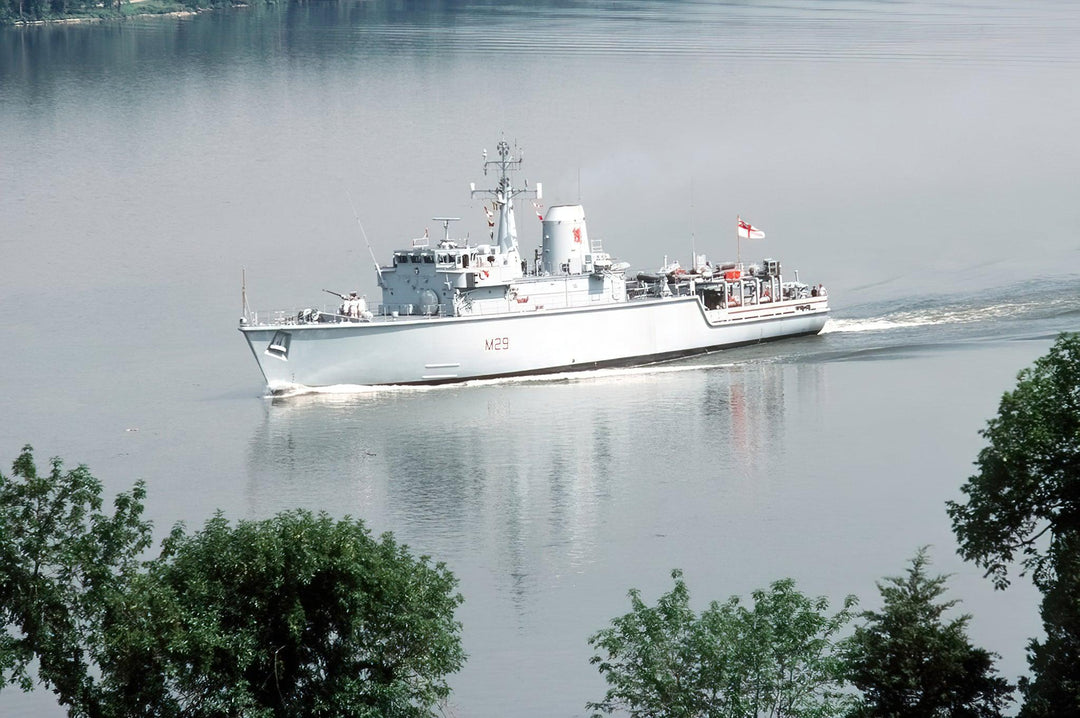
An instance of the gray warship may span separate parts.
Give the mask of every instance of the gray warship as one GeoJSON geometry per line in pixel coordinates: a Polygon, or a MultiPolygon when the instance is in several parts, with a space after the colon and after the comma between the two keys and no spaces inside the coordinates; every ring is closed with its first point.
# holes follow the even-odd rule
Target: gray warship
{"type": "MultiPolygon", "coordinates": [[[[661,270],[628,275],[628,265],[614,260],[599,240],[590,239],[583,207],[579,204],[551,206],[542,215],[542,245],[528,262],[518,248],[514,200],[542,199],[542,185],[515,187],[512,179],[522,166],[520,153],[501,140],[495,158],[483,157],[484,176],[493,171],[496,180],[493,189],[471,189],[473,197],[483,197],[492,230],[489,245],[451,238],[452,217],[436,217],[444,229],[441,240],[425,236],[394,252],[390,265],[376,267],[382,302],[372,307],[358,294],[338,294],[342,302],[331,309],[310,308],[258,313],[245,310],[239,326],[272,394],[281,394],[338,385],[420,385],[647,364],[735,346],[821,332],[830,310],[824,286],[784,280],[780,262],[769,258],[747,266],[740,261],[713,263],[696,253],[688,268],[666,260],[661,270]]],[[[764,234],[739,219],[741,237],[764,234]]]]}

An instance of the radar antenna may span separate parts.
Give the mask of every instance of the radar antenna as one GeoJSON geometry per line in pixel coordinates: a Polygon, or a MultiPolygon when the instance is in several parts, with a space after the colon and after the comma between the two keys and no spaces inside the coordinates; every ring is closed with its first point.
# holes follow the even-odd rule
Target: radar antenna
{"type": "Polygon", "coordinates": [[[456,221],[460,221],[461,218],[457,217],[433,217],[432,220],[443,223],[444,233],[443,242],[450,242],[449,229],[450,222],[456,221]]]}

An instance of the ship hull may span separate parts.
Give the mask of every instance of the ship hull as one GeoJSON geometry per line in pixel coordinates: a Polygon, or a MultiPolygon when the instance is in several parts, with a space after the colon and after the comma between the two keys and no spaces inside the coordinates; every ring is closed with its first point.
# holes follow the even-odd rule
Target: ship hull
{"type": "Polygon", "coordinates": [[[603,306],[494,315],[392,320],[361,323],[246,326],[240,327],[272,393],[280,393],[306,387],[357,385],[434,384],[641,364],[697,354],[717,349],[821,332],[828,315],[827,298],[780,302],[739,309],[706,310],[696,296],[608,304],[603,306]]]}

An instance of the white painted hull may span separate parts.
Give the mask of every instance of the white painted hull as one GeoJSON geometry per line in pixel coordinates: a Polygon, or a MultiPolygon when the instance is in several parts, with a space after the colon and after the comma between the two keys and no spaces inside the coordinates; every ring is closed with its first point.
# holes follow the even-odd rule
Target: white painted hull
{"type": "Polygon", "coordinates": [[[406,319],[361,323],[242,326],[242,330],[272,392],[336,385],[428,384],[637,364],[699,353],[712,349],[820,332],[826,322],[829,304],[824,296],[736,309],[706,311],[696,295],[607,304],[603,306],[481,316],[406,319]],[[289,334],[287,357],[267,349],[278,330],[289,334]]]}

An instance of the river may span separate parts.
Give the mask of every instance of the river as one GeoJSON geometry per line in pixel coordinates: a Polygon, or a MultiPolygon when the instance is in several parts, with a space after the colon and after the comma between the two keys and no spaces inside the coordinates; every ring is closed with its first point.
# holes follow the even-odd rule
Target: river
{"type": "MultiPolygon", "coordinates": [[[[697,606],[791,576],[805,592],[877,606],[876,579],[897,574],[923,544],[972,619],[971,638],[997,653],[1006,677],[1023,674],[1026,638],[1038,635],[1037,594],[1023,581],[1000,593],[958,557],[944,506],[971,472],[983,426],[1020,370],[1046,351],[1058,332],[1080,329],[1080,141],[1080,5],[1054,2],[682,2],[372,2],[239,9],[95,24],[0,30],[0,462],[6,472],[22,445],[90,467],[111,494],[147,480],[147,510],[161,536],[178,520],[196,528],[218,508],[231,518],[258,519],[296,506],[356,517],[449,565],[461,581],[466,668],[453,678],[449,714],[465,718],[580,716],[605,690],[585,640],[630,607],[625,592],[637,586],[650,601],[670,586],[670,569],[682,567],[697,606]],[[606,250],[642,270],[696,250],[718,260],[734,256],[737,214],[765,230],[767,239],[741,245],[744,257],[772,256],[829,291],[834,314],[824,334],[646,368],[454,386],[266,398],[258,370],[238,331],[243,271],[251,305],[266,310],[325,302],[321,288],[377,293],[369,245],[380,261],[449,214],[474,238],[487,234],[482,207],[467,194],[500,137],[524,147],[529,181],[543,181],[546,204],[581,201],[606,250]]],[[[0,696],[3,716],[62,715],[46,690],[23,696],[8,688],[0,696]]],[[[539,241],[528,207],[517,218],[526,255],[539,241]]]]}

